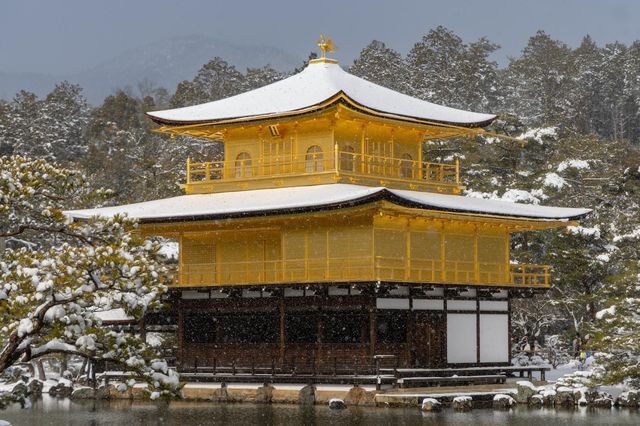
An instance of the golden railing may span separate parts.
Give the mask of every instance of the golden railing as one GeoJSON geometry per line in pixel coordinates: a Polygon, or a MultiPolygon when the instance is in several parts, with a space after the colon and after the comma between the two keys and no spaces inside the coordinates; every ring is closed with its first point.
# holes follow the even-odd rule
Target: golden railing
{"type": "Polygon", "coordinates": [[[550,265],[520,264],[512,264],[510,269],[511,280],[515,285],[519,285],[527,287],[549,287],[550,283],[550,265]]]}
{"type": "Polygon", "coordinates": [[[236,160],[232,160],[208,162],[195,162],[187,161],[187,184],[202,182],[245,180],[264,178],[279,178],[284,176],[301,175],[310,175],[331,172],[344,175],[364,176],[391,179],[409,182],[459,184],[459,164],[457,160],[454,164],[436,163],[341,151],[337,150],[327,153],[316,153],[303,155],[299,158],[291,156],[285,156],[275,159],[271,157],[254,159],[245,158],[236,160]]]}
{"type": "Polygon", "coordinates": [[[230,262],[195,264],[182,264],[179,273],[179,286],[204,286],[246,284],[306,283],[323,282],[384,281],[402,282],[442,283],[480,285],[503,285],[519,287],[548,287],[550,282],[550,266],[521,264],[507,266],[506,264],[463,261],[444,261],[437,259],[411,259],[376,256],[370,257],[300,259],[272,260],[253,262],[230,262]]]}

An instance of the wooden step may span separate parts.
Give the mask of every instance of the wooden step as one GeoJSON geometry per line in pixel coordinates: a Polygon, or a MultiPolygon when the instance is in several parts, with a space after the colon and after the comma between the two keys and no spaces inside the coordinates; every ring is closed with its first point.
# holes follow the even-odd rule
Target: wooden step
{"type": "Polygon", "coordinates": [[[402,388],[411,387],[424,387],[429,386],[452,385],[486,384],[503,383],[506,381],[506,375],[496,374],[494,375],[477,375],[455,376],[448,376],[440,377],[436,376],[420,377],[406,377],[397,379],[398,386],[402,388]]]}

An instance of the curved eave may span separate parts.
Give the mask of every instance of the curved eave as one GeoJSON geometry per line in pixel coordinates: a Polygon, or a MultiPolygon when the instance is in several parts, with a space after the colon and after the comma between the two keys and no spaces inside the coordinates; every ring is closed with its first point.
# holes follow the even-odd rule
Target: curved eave
{"type": "Polygon", "coordinates": [[[341,103],[357,111],[365,113],[372,116],[383,118],[418,124],[445,127],[481,128],[487,126],[493,122],[498,116],[494,115],[489,119],[478,122],[455,122],[431,119],[420,117],[401,115],[375,109],[366,106],[350,98],[343,90],[320,103],[297,109],[278,113],[274,113],[246,116],[232,117],[214,120],[184,121],[167,120],[153,115],[153,111],[145,114],[154,122],[161,125],[167,125],[186,129],[210,126],[220,126],[230,124],[269,120],[287,118],[317,112],[341,103]]]}
{"type": "Polygon", "coordinates": [[[306,206],[247,211],[243,211],[224,213],[189,215],[172,216],[148,218],[139,218],[139,224],[154,224],[184,222],[192,222],[273,216],[277,216],[328,211],[362,206],[380,201],[386,201],[395,205],[403,207],[443,213],[450,213],[476,217],[497,218],[516,221],[530,221],[542,223],[561,222],[565,224],[582,219],[590,214],[592,210],[586,210],[580,214],[570,216],[548,217],[543,217],[528,215],[520,215],[504,214],[495,212],[485,213],[466,209],[446,208],[412,201],[395,194],[387,189],[384,189],[375,193],[348,200],[314,206],[306,206]]]}

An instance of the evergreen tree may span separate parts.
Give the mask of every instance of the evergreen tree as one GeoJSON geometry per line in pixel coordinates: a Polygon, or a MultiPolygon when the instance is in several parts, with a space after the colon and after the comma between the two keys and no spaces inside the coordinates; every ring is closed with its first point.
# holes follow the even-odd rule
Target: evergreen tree
{"type": "Polygon", "coordinates": [[[440,26],[425,35],[420,42],[416,43],[409,53],[407,58],[410,74],[410,80],[414,95],[426,100],[455,107],[463,107],[464,99],[459,93],[464,80],[463,71],[463,64],[465,60],[465,46],[461,38],[446,28],[440,26]]]}
{"type": "Polygon", "coordinates": [[[159,297],[166,290],[162,282],[168,280],[166,268],[156,258],[159,246],[131,232],[136,223],[121,217],[89,220],[85,222],[70,223],[60,209],[83,203],[106,195],[104,191],[95,192],[89,189],[82,174],[42,161],[13,156],[0,158],[0,200],[0,238],[15,238],[36,234],[42,241],[55,237],[57,243],[52,245],[35,244],[28,247],[4,249],[0,254],[0,373],[20,361],[26,362],[50,354],[70,354],[93,360],[107,360],[118,364],[126,371],[132,371],[136,378],[146,380],[153,397],[175,394],[179,389],[178,378],[138,336],[101,326],[97,312],[119,308],[135,318],[140,318],[150,309],[159,306],[159,297]]]}
{"type": "Polygon", "coordinates": [[[400,53],[388,47],[382,42],[374,40],[360,52],[359,56],[350,68],[348,72],[380,85],[404,93],[409,93],[411,90],[409,86],[408,72],[406,64],[400,53]]]}
{"type": "Polygon", "coordinates": [[[466,109],[489,110],[496,108],[499,97],[499,90],[497,76],[497,62],[489,60],[489,56],[499,47],[484,38],[468,45],[463,42],[461,38],[446,28],[439,26],[424,36],[420,42],[414,45],[407,58],[412,94],[426,100],[454,107],[466,109]]]}
{"type": "Polygon", "coordinates": [[[572,58],[574,73],[569,90],[568,125],[573,126],[578,132],[590,134],[601,134],[604,124],[605,111],[601,102],[602,94],[602,72],[604,57],[602,51],[588,35],[582,41],[579,47],[573,51],[572,58]]]}
{"type": "Polygon", "coordinates": [[[242,91],[249,91],[275,82],[281,80],[286,77],[286,75],[277,71],[269,66],[266,66],[261,68],[248,68],[243,80],[242,91]]]}
{"type": "Polygon", "coordinates": [[[552,39],[549,35],[542,31],[538,31],[535,36],[531,37],[519,58],[511,60],[503,75],[505,98],[504,110],[516,114],[528,124],[536,126],[561,124],[566,122],[567,114],[567,95],[572,72],[571,51],[565,44],[552,39]]]}
{"type": "Polygon", "coordinates": [[[243,90],[243,86],[245,77],[231,65],[220,58],[216,57],[204,65],[198,72],[192,82],[184,82],[179,85],[172,99],[171,104],[174,107],[184,106],[198,104],[213,101],[231,96],[239,93],[243,90]]]}

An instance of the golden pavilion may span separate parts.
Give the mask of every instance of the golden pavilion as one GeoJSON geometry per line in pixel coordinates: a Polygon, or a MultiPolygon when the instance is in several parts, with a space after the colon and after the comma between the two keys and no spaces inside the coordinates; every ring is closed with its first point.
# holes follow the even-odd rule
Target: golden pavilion
{"type": "Polygon", "coordinates": [[[440,106],[387,89],[350,74],[325,54],[332,44],[322,43],[323,54],[299,73],[259,89],[204,104],[148,113],[161,133],[224,141],[223,161],[188,162],[183,196],[128,205],[70,212],[77,219],[125,213],[139,221],[142,233],[176,239],[179,243],[179,268],[172,291],[172,308],[177,320],[177,368],[184,371],[202,368],[271,368],[280,371],[326,373],[344,369],[366,370],[376,356],[393,357],[396,367],[449,367],[509,365],[511,300],[550,287],[550,266],[516,263],[510,256],[511,234],[568,226],[588,214],[590,210],[541,206],[464,197],[459,162],[439,163],[426,156],[425,141],[482,134],[496,116],[440,106]]]}

